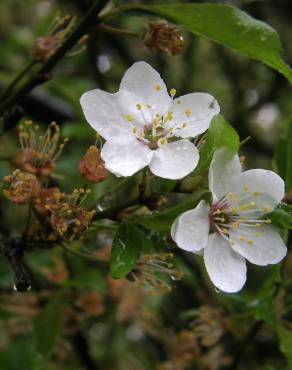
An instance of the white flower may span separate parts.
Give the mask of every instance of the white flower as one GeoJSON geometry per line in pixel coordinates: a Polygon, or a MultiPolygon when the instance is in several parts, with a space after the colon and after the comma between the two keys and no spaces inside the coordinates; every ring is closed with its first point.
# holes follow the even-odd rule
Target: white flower
{"type": "Polygon", "coordinates": [[[242,288],[246,280],[246,259],[251,263],[262,266],[277,263],[283,259],[286,254],[287,249],[277,230],[270,224],[272,220],[260,218],[265,214],[273,210],[284,196],[284,182],[278,175],[271,171],[259,169],[254,169],[242,172],[238,156],[232,157],[226,148],[220,148],[214,155],[209,172],[209,186],[213,199],[211,207],[203,200],[196,208],[183,213],[174,221],[171,231],[172,237],[180,248],[197,253],[203,254],[205,265],[210,278],[216,287],[225,292],[237,292],[242,288]]]}
{"type": "Polygon", "coordinates": [[[186,138],[194,138],[207,130],[214,115],[219,113],[219,106],[215,98],[206,93],[191,93],[174,100],[175,90],[171,88],[169,97],[166,86],[160,76],[151,66],[144,62],[137,62],[127,70],[121,82],[119,91],[114,95],[98,89],[86,92],[82,96],[80,101],[86,118],[89,123],[106,141],[100,154],[105,163],[105,167],[117,176],[130,176],[148,165],[153,174],[167,179],[179,179],[189,174],[197,165],[199,158],[198,150],[194,144],[186,138]]]}

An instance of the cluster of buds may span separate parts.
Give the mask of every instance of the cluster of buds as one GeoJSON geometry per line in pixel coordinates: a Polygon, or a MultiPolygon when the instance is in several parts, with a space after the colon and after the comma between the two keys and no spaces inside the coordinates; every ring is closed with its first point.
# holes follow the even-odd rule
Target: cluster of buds
{"type": "Polygon", "coordinates": [[[149,48],[151,52],[157,53],[165,55],[176,55],[182,53],[184,49],[184,40],[180,30],[176,27],[170,24],[165,21],[161,21],[157,22],[149,22],[147,26],[147,30],[143,38],[145,45],[149,48]]]}
{"type": "Polygon", "coordinates": [[[68,139],[61,142],[60,129],[58,125],[54,122],[51,123],[45,133],[41,134],[39,132],[39,128],[37,125],[33,125],[32,121],[25,121],[25,123],[19,127],[19,139],[21,148],[17,153],[14,159],[14,164],[23,171],[33,174],[38,177],[47,176],[51,173],[54,168],[56,160],[59,158],[68,139]]]}
{"type": "Polygon", "coordinates": [[[38,195],[41,189],[40,183],[36,177],[32,174],[20,171],[21,170],[17,169],[10,175],[4,177],[2,185],[3,187],[3,194],[10,200],[15,203],[20,204],[27,204],[34,200],[38,195]]]}
{"type": "Polygon", "coordinates": [[[171,289],[171,285],[161,277],[160,278],[159,274],[167,275],[173,280],[179,280],[182,276],[182,272],[179,271],[173,268],[173,263],[169,262],[173,257],[173,253],[166,253],[161,255],[157,254],[152,254],[142,255],[138,261],[135,267],[127,276],[128,280],[133,281],[137,286],[141,288],[147,293],[154,295],[169,292],[171,289]]]}
{"type": "Polygon", "coordinates": [[[101,158],[99,149],[95,146],[91,145],[88,149],[86,153],[80,161],[79,167],[81,175],[84,179],[89,182],[98,183],[104,181],[108,176],[108,170],[104,167],[104,162],[101,158]]]}
{"type": "MultiPolygon", "coordinates": [[[[32,55],[34,59],[38,62],[43,63],[47,61],[56,51],[63,43],[64,41],[72,31],[76,24],[76,18],[69,15],[63,17],[57,16],[52,23],[46,35],[37,39],[32,49],[32,55]]],[[[87,35],[83,36],[76,45],[79,46],[79,53],[81,50],[80,45],[83,51],[84,48],[84,43],[87,38],[87,35]]]]}
{"type": "Polygon", "coordinates": [[[65,197],[64,200],[62,196],[60,202],[52,205],[48,204],[47,203],[46,208],[50,213],[50,224],[55,233],[61,238],[66,240],[81,239],[86,231],[87,231],[91,221],[95,213],[95,210],[87,210],[82,207],[82,204],[91,191],[89,189],[85,190],[81,188],[82,189],[75,189],[71,195],[65,197]]]}
{"type": "Polygon", "coordinates": [[[196,317],[192,324],[193,331],[197,338],[203,346],[208,347],[215,345],[220,339],[226,331],[228,324],[227,318],[224,314],[220,309],[216,309],[208,306],[201,306],[195,313],[196,317]]]}

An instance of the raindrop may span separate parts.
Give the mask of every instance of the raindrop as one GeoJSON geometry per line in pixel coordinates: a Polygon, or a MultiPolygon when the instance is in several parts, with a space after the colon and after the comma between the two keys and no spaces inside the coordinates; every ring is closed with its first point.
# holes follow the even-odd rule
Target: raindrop
{"type": "Polygon", "coordinates": [[[15,283],[13,287],[13,290],[19,292],[26,292],[30,290],[31,290],[31,286],[28,282],[24,281],[20,281],[20,282],[15,283]]]}
{"type": "Polygon", "coordinates": [[[97,210],[101,212],[105,209],[104,208],[99,202],[96,206],[97,210]]]}

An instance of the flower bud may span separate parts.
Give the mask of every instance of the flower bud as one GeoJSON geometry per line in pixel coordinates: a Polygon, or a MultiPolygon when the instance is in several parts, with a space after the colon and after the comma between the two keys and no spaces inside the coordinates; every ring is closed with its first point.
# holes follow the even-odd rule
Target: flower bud
{"type": "Polygon", "coordinates": [[[48,212],[50,210],[56,210],[63,199],[64,200],[67,196],[63,193],[57,188],[42,188],[38,196],[34,201],[34,204],[36,209],[39,213],[44,214],[48,212]]]}
{"type": "Polygon", "coordinates": [[[176,27],[171,25],[165,21],[161,21],[157,22],[148,22],[148,29],[144,36],[144,42],[146,46],[150,49],[150,51],[165,55],[176,55],[182,53],[184,48],[184,40],[180,30],[176,27]]]}
{"type": "Polygon", "coordinates": [[[107,170],[104,166],[104,162],[100,157],[100,152],[96,146],[90,146],[85,155],[80,161],[79,167],[81,175],[85,180],[90,182],[97,183],[101,182],[105,180],[109,174],[107,170]]]}
{"type": "Polygon", "coordinates": [[[32,201],[36,197],[37,197],[40,191],[41,187],[37,179],[34,175],[27,173],[21,172],[20,170],[16,170],[10,175],[6,176],[3,180],[3,194],[10,200],[15,203],[20,204],[26,204],[32,201]]]}
{"type": "Polygon", "coordinates": [[[23,171],[28,172],[37,176],[48,176],[54,169],[56,160],[59,158],[68,139],[61,142],[60,131],[60,127],[54,122],[52,122],[44,133],[39,133],[39,127],[31,122],[33,121],[27,121],[19,127],[19,140],[21,148],[17,153],[13,161],[16,167],[23,171]]]}
{"type": "Polygon", "coordinates": [[[32,49],[32,55],[35,60],[41,63],[43,63],[47,60],[54,54],[56,50],[60,45],[60,41],[58,37],[49,35],[37,39],[32,49]]]}

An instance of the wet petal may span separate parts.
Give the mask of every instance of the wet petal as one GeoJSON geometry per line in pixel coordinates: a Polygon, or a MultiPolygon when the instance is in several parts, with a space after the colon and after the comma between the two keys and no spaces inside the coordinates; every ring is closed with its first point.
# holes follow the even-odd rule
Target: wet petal
{"type": "Polygon", "coordinates": [[[128,94],[123,92],[119,92],[115,94],[111,94],[101,90],[96,89],[87,92],[82,95],[80,101],[85,117],[88,122],[100,135],[106,139],[119,135],[127,136],[131,136],[131,127],[125,118],[126,113],[125,110],[126,107],[124,103],[128,98],[128,94]]]}
{"type": "Polygon", "coordinates": [[[168,109],[172,112],[173,118],[171,126],[174,128],[174,135],[184,138],[195,137],[204,132],[209,128],[212,118],[219,113],[220,109],[219,105],[215,98],[211,95],[206,93],[191,93],[174,100],[172,106],[168,109]]]}
{"type": "Polygon", "coordinates": [[[230,180],[232,177],[240,175],[241,171],[241,165],[238,156],[230,152],[227,148],[224,147],[219,149],[214,153],[212,161],[210,166],[209,173],[209,188],[213,196],[214,200],[218,200],[228,193],[230,190],[230,180]]]}
{"type": "Polygon", "coordinates": [[[149,167],[153,174],[163,178],[172,179],[180,179],[186,176],[196,168],[199,158],[198,149],[188,140],[184,139],[174,142],[168,143],[164,146],[154,151],[154,155],[149,167]]]}
{"type": "Polygon", "coordinates": [[[231,293],[238,292],[244,286],[246,279],[246,263],[244,258],[232,249],[227,241],[218,234],[214,233],[209,236],[209,241],[207,247],[204,248],[204,260],[207,271],[211,280],[216,287],[224,292],[231,293]]]}
{"type": "Polygon", "coordinates": [[[130,176],[137,172],[149,164],[153,155],[151,150],[145,145],[141,143],[133,138],[113,138],[105,142],[100,155],[105,162],[105,167],[111,172],[117,176],[130,176]]]}
{"type": "Polygon", "coordinates": [[[164,115],[168,109],[171,103],[171,99],[169,95],[165,84],[161,78],[158,72],[153,69],[150,65],[142,61],[133,64],[126,72],[120,84],[120,90],[124,90],[128,91],[134,95],[136,99],[135,104],[141,104],[143,109],[144,114],[148,121],[151,114],[151,110],[156,114],[164,115]],[[150,111],[147,105],[151,106],[150,111]]]}
{"type": "Polygon", "coordinates": [[[228,190],[234,194],[238,200],[237,202],[239,205],[246,204],[249,202],[254,202],[257,209],[261,208],[267,210],[262,213],[266,213],[272,210],[283,198],[285,193],[284,182],[277,174],[272,171],[260,169],[252,169],[242,173],[238,176],[234,177],[229,181],[228,190]]]}
{"type": "Polygon", "coordinates": [[[240,227],[238,230],[230,231],[230,239],[234,242],[233,249],[246,258],[249,262],[263,266],[270,264],[275,264],[281,261],[285,256],[287,252],[287,248],[277,230],[271,226],[262,224],[259,228],[247,227],[240,227]]]}
{"type": "Polygon", "coordinates": [[[209,227],[209,219],[208,214],[210,207],[205,201],[201,201],[196,208],[185,212],[180,215],[174,222],[171,229],[171,235],[173,239],[177,244],[179,248],[189,251],[193,251],[197,252],[206,246],[208,241],[209,227]]]}

